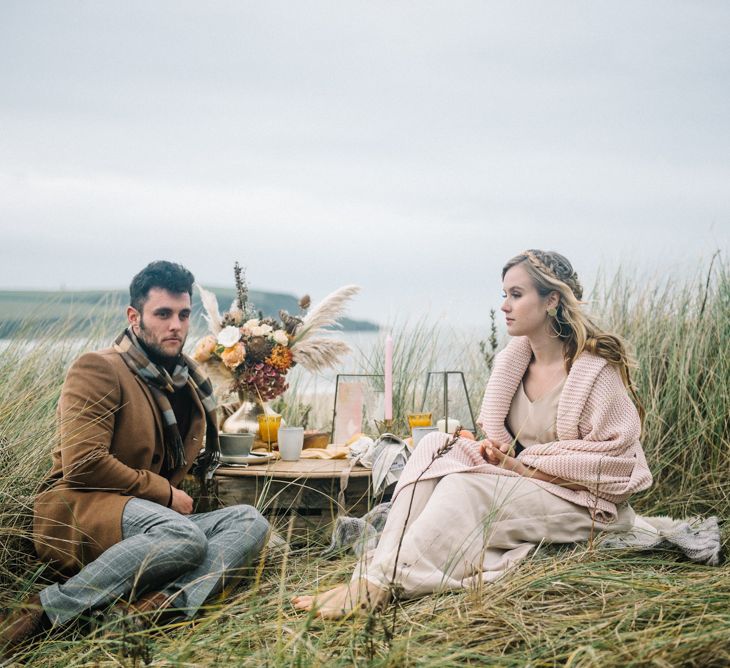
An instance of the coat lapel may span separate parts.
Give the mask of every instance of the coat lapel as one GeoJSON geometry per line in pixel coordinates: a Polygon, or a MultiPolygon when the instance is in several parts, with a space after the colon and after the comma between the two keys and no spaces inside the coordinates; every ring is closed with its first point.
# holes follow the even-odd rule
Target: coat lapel
{"type": "MultiPolygon", "coordinates": [[[[193,410],[189,427],[184,443],[184,451],[188,466],[183,469],[176,470],[170,477],[170,482],[174,485],[178,484],[184,477],[201,449],[204,445],[203,436],[206,432],[206,413],[203,405],[191,382],[188,380],[188,389],[192,396],[193,410]]],[[[161,412],[150,389],[142,379],[135,375],[135,379],[142,389],[150,405],[155,418],[155,422],[158,435],[158,448],[164,448],[164,432],[161,412]]]]}
{"type": "Polygon", "coordinates": [[[190,463],[197,455],[199,451],[203,446],[203,436],[206,432],[206,411],[200,399],[191,382],[188,380],[188,387],[193,399],[193,411],[188,432],[185,441],[185,447],[186,457],[190,463]]]}
{"type": "Polygon", "coordinates": [[[136,381],[142,390],[144,395],[149,403],[154,417],[158,438],[159,447],[162,447],[164,443],[164,432],[161,412],[153,395],[147,384],[136,374],[133,374],[136,381]]]}
{"type": "Polygon", "coordinates": [[[179,468],[172,473],[170,477],[171,484],[178,485],[188,472],[192,466],[201,449],[204,445],[204,436],[206,432],[206,413],[200,399],[191,382],[189,380],[187,386],[192,398],[192,412],[188,432],[184,441],[184,449],[187,466],[179,468]]]}

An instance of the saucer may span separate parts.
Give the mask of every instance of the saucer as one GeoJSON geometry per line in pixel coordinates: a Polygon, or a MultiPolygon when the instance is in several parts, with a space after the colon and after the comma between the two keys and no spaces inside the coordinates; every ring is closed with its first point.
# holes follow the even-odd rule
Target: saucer
{"type": "Polygon", "coordinates": [[[235,465],[244,465],[259,464],[267,462],[274,458],[274,453],[253,453],[253,452],[248,455],[238,456],[228,456],[221,454],[220,457],[220,464],[224,466],[228,464],[235,465]]]}

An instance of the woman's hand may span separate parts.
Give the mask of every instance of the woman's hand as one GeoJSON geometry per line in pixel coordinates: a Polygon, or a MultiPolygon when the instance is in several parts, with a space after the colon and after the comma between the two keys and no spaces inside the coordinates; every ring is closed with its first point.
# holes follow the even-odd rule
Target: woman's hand
{"type": "Polygon", "coordinates": [[[517,458],[513,456],[513,451],[509,445],[509,449],[505,453],[500,446],[492,448],[491,455],[492,461],[489,459],[486,460],[495,465],[514,472],[524,476],[526,468],[517,458]]]}
{"type": "Polygon", "coordinates": [[[480,444],[480,454],[488,463],[514,472],[519,475],[554,484],[576,491],[586,491],[586,487],[580,484],[567,481],[557,477],[545,474],[538,470],[528,466],[514,456],[514,450],[511,443],[501,443],[485,438],[480,444]]]}
{"type": "Polygon", "coordinates": [[[576,491],[587,491],[586,487],[580,484],[571,482],[560,478],[543,473],[537,469],[528,466],[518,459],[513,456],[514,452],[511,444],[500,443],[486,439],[480,443],[480,452],[483,458],[489,463],[517,473],[519,475],[541,481],[548,482],[576,491]]]}
{"type": "Polygon", "coordinates": [[[488,439],[486,439],[480,442],[480,454],[488,463],[499,466],[507,459],[514,460],[514,450],[511,443],[502,443],[488,439]]]}

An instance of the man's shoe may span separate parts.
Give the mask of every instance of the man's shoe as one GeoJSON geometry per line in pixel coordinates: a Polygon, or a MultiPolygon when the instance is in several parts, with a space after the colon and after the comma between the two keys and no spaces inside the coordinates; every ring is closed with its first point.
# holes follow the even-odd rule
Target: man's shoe
{"type": "Polygon", "coordinates": [[[148,616],[152,619],[156,620],[166,612],[170,606],[170,598],[165,592],[150,592],[137,599],[134,603],[130,605],[131,611],[135,614],[148,616]]]}
{"type": "Polygon", "coordinates": [[[175,615],[175,611],[170,609],[170,598],[165,592],[154,591],[146,594],[137,599],[134,603],[122,602],[117,603],[114,607],[115,615],[134,616],[146,626],[163,623],[175,615]]]}
{"type": "Polygon", "coordinates": [[[21,645],[31,640],[51,626],[50,621],[46,615],[41,603],[40,596],[36,594],[27,600],[21,607],[0,619],[0,650],[2,658],[9,659],[21,645]]]}

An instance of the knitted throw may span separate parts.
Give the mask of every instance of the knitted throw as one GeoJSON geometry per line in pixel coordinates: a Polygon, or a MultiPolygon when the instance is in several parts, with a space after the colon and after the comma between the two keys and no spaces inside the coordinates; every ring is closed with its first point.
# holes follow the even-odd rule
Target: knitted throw
{"type": "MultiPolygon", "coordinates": [[[[668,517],[649,517],[635,516],[634,523],[629,530],[618,533],[605,532],[600,535],[596,544],[599,548],[648,551],[659,549],[678,551],[694,562],[715,566],[720,565],[721,539],[717,517],[712,516],[705,519],[693,518],[678,521],[668,517]]],[[[358,557],[376,547],[391,508],[392,503],[384,503],[376,506],[361,518],[339,516],[333,530],[330,546],[321,555],[329,558],[339,556],[350,549],[358,557]]]]}
{"type": "Polygon", "coordinates": [[[187,466],[183,443],[168,395],[190,383],[205,409],[207,426],[206,433],[205,452],[196,464],[196,475],[202,478],[207,470],[217,461],[219,451],[216,409],[212,383],[207,376],[192,359],[185,355],[181,355],[178,363],[171,374],[163,367],[151,361],[132,330],[128,327],[115,341],[113,346],[133,373],[137,374],[146,383],[153,395],[163,417],[165,458],[167,468],[172,470],[187,466]]]}
{"type": "MultiPolygon", "coordinates": [[[[589,353],[583,353],[576,359],[566,380],[559,402],[557,420],[558,441],[534,445],[522,451],[517,458],[525,464],[549,475],[582,485],[588,489],[579,491],[537,480],[533,481],[558,496],[588,509],[597,522],[611,522],[617,517],[616,504],[624,501],[632,494],[649,488],[652,480],[639,439],[641,428],[639,416],[622,382],[618,371],[604,359],[589,353]]],[[[504,425],[514,395],[528,367],[532,353],[527,337],[516,337],[496,356],[494,368],[488,383],[478,421],[488,438],[505,443],[514,441],[504,425]]],[[[485,462],[479,452],[479,443],[460,438],[449,452],[434,461],[432,456],[443,442],[443,435],[433,434],[423,439],[412,455],[399,480],[394,496],[424,473],[422,480],[459,472],[515,476],[519,474],[485,462]]]]}

